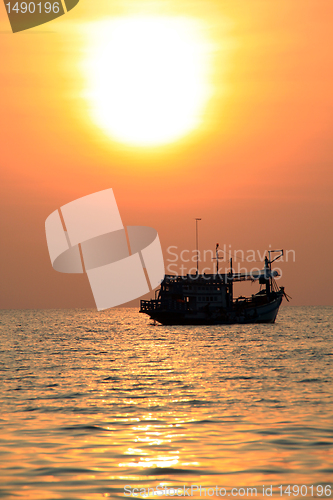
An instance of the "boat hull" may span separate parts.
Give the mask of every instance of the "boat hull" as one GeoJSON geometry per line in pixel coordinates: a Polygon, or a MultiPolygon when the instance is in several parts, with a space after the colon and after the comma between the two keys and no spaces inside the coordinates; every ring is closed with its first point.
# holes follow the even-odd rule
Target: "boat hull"
{"type": "Polygon", "coordinates": [[[191,311],[154,309],[150,311],[140,311],[149,315],[153,320],[165,325],[207,325],[240,324],[271,323],[275,322],[283,297],[283,293],[278,293],[274,299],[262,305],[256,305],[240,310],[235,309],[228,311],[191,311]]]}

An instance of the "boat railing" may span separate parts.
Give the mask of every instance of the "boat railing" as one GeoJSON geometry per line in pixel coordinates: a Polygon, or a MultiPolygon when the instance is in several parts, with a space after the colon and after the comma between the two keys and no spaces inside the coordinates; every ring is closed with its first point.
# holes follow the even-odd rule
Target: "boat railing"
{"type": "Polygon", "coordinates": [[[163,309],[179,311],[183,311],[187,310],[187,303],[183,301],[177,301],[169,299],[163,300],[158,299],[154,300],[140,300],[140,312],[151,312],[151,311],[163,309]]]}
{"type": "Polygon", "coordinates": [[[226,279],[225,275],[208,274],[198,275],[191,275],[189,274],[184,276],[180,275],[165,275],[164,282],[165,285],[170,285],[178,283],[184,284],[195,285],[204,285],[208,283],[211,285],[216,284],[220,285],[225,283],[226,279]]]}
{"type": "Polygon", "coordinates": [[[161,301],[157,299],[155,300],[141,300],[140,303],[140,312],[144,312],[158,309],[159,307],[160,309],[161,301]]]}
{"type": "Polygon", "coordinates": [[[259,293],[255,294],[250,297],[243,297],[241,296],[233,300],[233,303],[234,307],[239,308],[251,306],[257,306],[262,305],[267,303],[271,300],[274,295],[274,293],[273,293],[269,296],[268,297],[266,293],[259,293]]]}
{"type": "Polygon", "coordinates": [[[241,303],[245,302],[247,303],[249,302],[253,302],[255,296],[254,295],[250,297],[245,297],[241,296],[236,298],[236,299],[233,301],[237,303],[241,303]]]}
{"type": "Polygon", "coordinates": [[[254,273],[238,273],[216,274],[207,274],[191,275],[189,274],[184,276],[180,275],[165,275],[164,280],[165,285],[170,285],[178,283],[185,284],[195,285],[216,284],[226,284],[234,282],[251,281],[255,281],[264,276],[263,271],[261,271],[254,273]]]}

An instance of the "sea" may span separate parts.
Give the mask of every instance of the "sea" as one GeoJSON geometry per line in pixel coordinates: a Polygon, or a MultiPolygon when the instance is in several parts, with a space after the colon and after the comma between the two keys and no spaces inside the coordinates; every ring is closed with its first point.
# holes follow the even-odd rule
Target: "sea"
{"type": "Polygon", "coordinates": [[[154,326],[151,320],[136,309],[113,309],[102,312],[91,310],[0,310],[0,498],[32,500],[91,500],[131,498],[225,498],[229,499],[270,498],[332,498],[333,485],[333,307],[282,307],[274,325],[183,326],[154,326]]]}

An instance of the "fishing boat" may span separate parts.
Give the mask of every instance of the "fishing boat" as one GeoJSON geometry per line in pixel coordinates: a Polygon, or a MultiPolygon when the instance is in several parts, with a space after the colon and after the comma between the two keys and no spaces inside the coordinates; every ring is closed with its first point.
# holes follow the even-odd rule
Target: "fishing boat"
{"type": "Polygon", "coordinates": [[[279,287],[274,279],[278,277],[278,272],[272,269],[272,263],[283,256],[283,250],[270,250],[265,258],[263,269],[257,272],[245,273],[234,273],[232,267],[232,259],[230,259],[230,272],[219,274],[218,253],[218,244],[216,250],[217,269],[215,274],[199,274],[198,269],[196,273],[183,276],[165,275],[160,287],[155,293],[155,300],[141,300],[140,307],[140,312],[149,315],[151,319],[164,325],[206,325],[264,323],[274,323],[276,319],[283,297],[288,298],[283,287],[279,287]],[[245,281],[258,282],[259,286],[258,292],[248,297],[239,296],[234,299],[234,284],[245,281]]]}

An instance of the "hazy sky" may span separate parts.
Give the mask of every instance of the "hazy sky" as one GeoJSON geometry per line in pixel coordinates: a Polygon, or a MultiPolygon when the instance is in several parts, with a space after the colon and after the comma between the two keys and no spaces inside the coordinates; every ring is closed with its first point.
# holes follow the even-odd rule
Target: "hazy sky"
{"type": "MultiPolygon", "coordinates": [[[[263,251],[275,247],[295,251],[295,262],[282,263],[283,276],[280,283],[293,298],[292,305],[333,305],[332,238],[333,90],[333,3],[329,0],[250,0],[140,1],[82,0],[70,13],[43,26],[12,35],[3,2],[0,10],[1,228],[0,308],[21,308],[94,307],[86,276],[57,274],[51,266],[46,245],[44,223],[50,213],[72,200],[103,189],[113,188],[124,224],[153,226],[159,233],[168,266],[168,245],[190,250],[195,247],[194,217],[200,217],[200,248],[214,250],[216,242],[235,249],[263,251]],[[91,102],[87,96],[89,77],[86,70],[98,24],[137,15],[188,19],[198,23],[205,46],[209,95],[193,130],[179,139],[162,146],[144,147],[116,141],[95,120],[91,102]]],[[[128,54],[120,45],[119,54],[125,60],[128,54]]],[[[129,83],[135,89],[137,82],[134,77],[129,83]]],[[[156,58],[156,64],[163,68],[163,61],[156,58]]],[[[191,93],[194,84],[186,83],[191,93]]]]}

